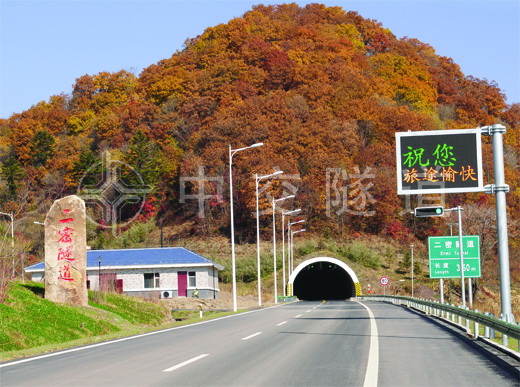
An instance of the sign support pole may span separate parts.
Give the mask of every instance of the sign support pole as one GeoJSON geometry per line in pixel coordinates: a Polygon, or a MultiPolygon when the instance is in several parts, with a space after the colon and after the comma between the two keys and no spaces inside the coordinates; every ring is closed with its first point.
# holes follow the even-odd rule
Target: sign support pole
{"type": "Polygon", "coordinates": [[[473,307],[473,303],[472,286],[472,279],[470,278],[468,278],[468,291],[469,307],[471,308],[473,307]]]}
{"type": "MultiPolygon", "coordinates": [[[[483,135],[492,135],[495,184],[486,187],[486,193],[495,194],[496,202],[497,234],[500,277],[501,311],[502,319],[508,322],[513,322],[513,317],[511,303],[510,274],[509,261],[508,239],[507,218],[506,194],[509,190],[509,186],[505,184],[503,145],[503,135],[506,131],[505,126],[498,124],[481,128],[483,135]]],[[[504,345],[507,345],[507,336],[505,341],[504,345]]]]}
{"type": "Polygon", "coordinates": [[[412,299],[414,296],[414,248],[413,250],[414,246],[412,243],[411,248],[411,288],[412,299]]]}
{"type": "Polygon", "coordinates": [[[463,249],[462,226],[462,214],[461,216],[462,208],[459,206],[454,209],[458,212],[458,222],[459,244],[460,266],[461,282],[462,304],[463,309],[466,309],[465,285],[464,276],[464,262],[463,249]]]}

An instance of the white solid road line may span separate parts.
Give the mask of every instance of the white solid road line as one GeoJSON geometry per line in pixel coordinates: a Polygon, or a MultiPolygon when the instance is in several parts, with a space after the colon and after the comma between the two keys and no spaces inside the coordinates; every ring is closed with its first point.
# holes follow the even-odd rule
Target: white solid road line
{"type": "Polygon", "coordinates": [[[199,360],[207,356],[209,356],[209,354],[203,354],[198,356],[183,362],[171,367],[164,370],[162,371],[165,372],[170,372],[180,368],[194,362],[199,360]]]}
{"type": "Polygon", "coordinates": [[[276,325],[279,326],[283,325],[287,323],[287,321],[282,321],[284,322],[280,322],[280,323],[276,325]]]}
{"type": "Polygon", "coordinates": [[[249,339],[261,334],[263,333],[261,332],[257,332],[253,334],[243,338],[240,340],[249,340],[249,339]]]}
{"type": "Polygon", "coordinates": [[[370,342],[369,353],[366,372],[365,376],[364,387],[377,387],[378,383],[379,361],[378,329],[376,323],[375,318],[370,308],[360,302],[355,301],[364,307],[367,311],[369,315],[370,319],[370,342]]]}

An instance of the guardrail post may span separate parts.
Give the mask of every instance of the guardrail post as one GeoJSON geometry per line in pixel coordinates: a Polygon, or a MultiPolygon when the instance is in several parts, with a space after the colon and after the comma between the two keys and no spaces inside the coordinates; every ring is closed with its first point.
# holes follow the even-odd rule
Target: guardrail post
{"type": "MultiPolygon", "coordinates": [[[[495,330],[492,328],[490,328],[490,334],[489,338],[491,339],[495,339],[496,337],[495,330]]],[[[495,317],[493,313],[490,313],[490,316],[494,318],[495,317]]]]}
{"type": "MultiPolygon", "coordinates": [[[[484,337],[489,338],[490,338],[490,329],[486,324],[484,327],[484,337]]],[[[488,312],[484,312],[484,315],[489,316],[490,314],[488,312]]]]}
{"type": "MultiPolygon", "coordinates": [[[[475,333],[474,335],[474,339],[478,339],[479,335],[479,324],[475,319],[474,324],[474,329],[475,333]]],[[[480,312],[477,310],[475,310],[476,313],[480,312]]]]}
{"type": "Polygon", "coordinates": [[[450,320],[453,322],[455,322],[455,314],[452,312],[450,312],[450,320]]]}
{"type": "MultiPolygon", "coordinates": [[[[502,333],[502,345],[507,347],[508,345],[508,336],[506,334],[502,333]]],[[[509,322],[508,315],[501,314],[500,318],[502,321],[509,322]]]]}

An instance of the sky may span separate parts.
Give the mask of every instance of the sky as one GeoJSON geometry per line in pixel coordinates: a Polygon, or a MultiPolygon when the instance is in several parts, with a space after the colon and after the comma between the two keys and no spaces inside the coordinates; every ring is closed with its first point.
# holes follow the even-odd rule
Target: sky
{"type": "MultiPolygon", "coordinates": [[[[290,1],[208,0],[92,0],[88,1],[76,0],[0,0],[0,118],[7,118],[14,113],[20,113],[41,101],[47,101],[51,96],[63,93],[70,94],[76,79],[85,74],[93,75],[103,71],[115,72],[124,69],[138,75],[145,68],[182,50],[184,41],[202,34],[205,29],[241,16],[256,4],[278,4],[290,1]]],[[[291,1],[300,5],[319,2],[328,6],[340,6],[346,11],[357,11],[362,17],[379,21],[399,38],[406,36],[417,39],[434,47],[438,55],[450,57],[460,66],[464,74],[496,82],[507,97],[507,104],[520,103],[520,0],[363,0],[315,1],[291,1]]]]}

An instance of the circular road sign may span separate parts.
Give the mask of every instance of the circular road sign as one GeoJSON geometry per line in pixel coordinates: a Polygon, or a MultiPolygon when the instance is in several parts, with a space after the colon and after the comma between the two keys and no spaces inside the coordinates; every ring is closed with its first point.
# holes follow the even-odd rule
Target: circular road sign
{"type": "Polygon", "coordinates": [[[385,286],[389,283],[389,279],[386,277],[381,277],[380,280],[381,285],[385,286]]]}

